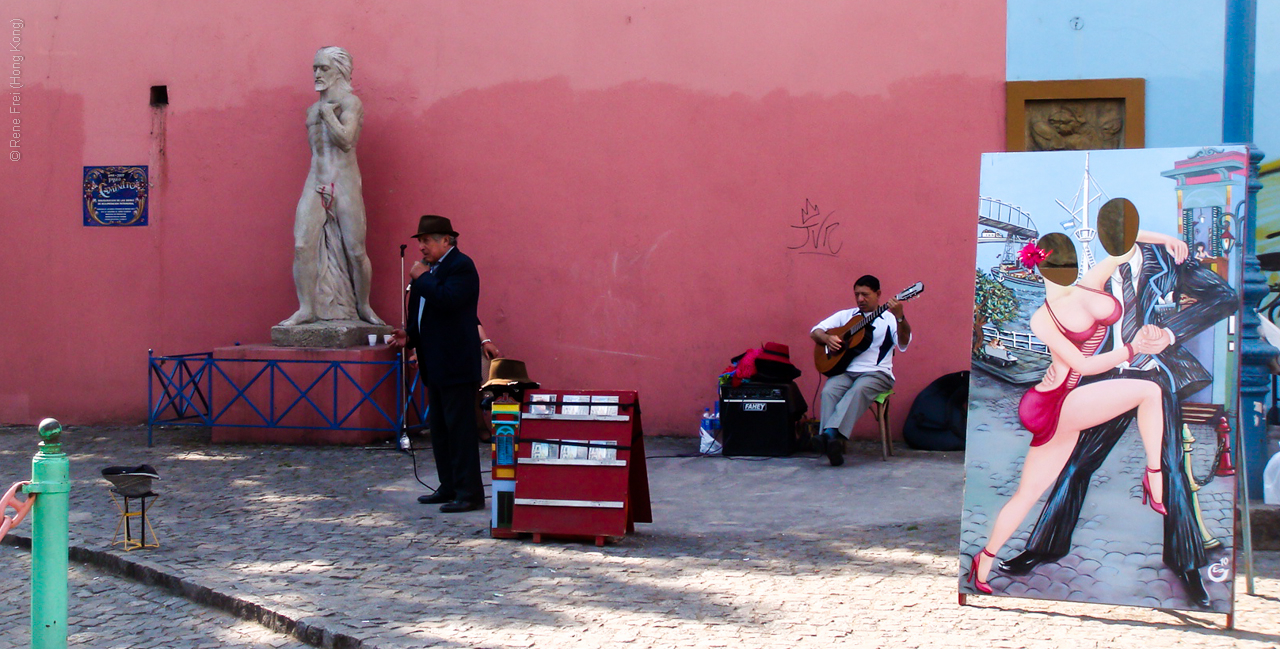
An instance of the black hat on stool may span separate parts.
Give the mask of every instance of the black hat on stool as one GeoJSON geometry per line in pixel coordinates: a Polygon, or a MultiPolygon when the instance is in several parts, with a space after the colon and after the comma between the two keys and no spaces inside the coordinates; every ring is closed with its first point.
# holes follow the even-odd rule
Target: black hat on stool
{"type": "Polygon", "coordinates": [[[112,484],[116,492],[126,497],[139,497],[152,494],[152,480],[161,479],[157,471],[151,465],[143,464],[136,466],[111,466],[102,470],[102,477],[112,484]]]}

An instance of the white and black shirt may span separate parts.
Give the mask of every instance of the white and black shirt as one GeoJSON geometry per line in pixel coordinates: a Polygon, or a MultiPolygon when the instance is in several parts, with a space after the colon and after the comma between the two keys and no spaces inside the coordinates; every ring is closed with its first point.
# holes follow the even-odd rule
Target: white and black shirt
{"type": "MultiPolygon", "coordinates": [[[[874,371],[884,372],[893,378],[892,366],[894,349],[903,352],[907,351],[907,346],[897,344],[898,339],[897,320],[892,311],[886,310],[869,325],[871,338],[870,346],[862,353],[852,359],[846,371],[850,373],[862,373],[874,371]]],[[[859,311],[856,307],[835,313],[817,324],[811,331],[820,329],[826,331],[846,325],[859,311]]]]}

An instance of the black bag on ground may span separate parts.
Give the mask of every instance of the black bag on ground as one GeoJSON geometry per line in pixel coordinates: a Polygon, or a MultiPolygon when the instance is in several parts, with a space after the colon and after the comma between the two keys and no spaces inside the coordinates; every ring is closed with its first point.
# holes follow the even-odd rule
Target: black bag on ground
{"type": "Polygon", "coordinates": [[[963,450],[965,445],[970,371],[966,370],[945,375],[935,380],[916,397],[904,423],[903,437],[909,447],[924,450],[947,451],[963,450]]]}

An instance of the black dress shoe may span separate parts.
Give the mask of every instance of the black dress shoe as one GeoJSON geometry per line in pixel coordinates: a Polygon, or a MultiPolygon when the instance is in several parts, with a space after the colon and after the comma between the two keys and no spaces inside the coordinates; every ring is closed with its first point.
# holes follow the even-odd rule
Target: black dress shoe
{"type": "Polygon", "coordinates": [[[1003,573],[1014,576],[1018,576],[1025,575],[1031,572],[1035,567],[1044,563],[1050,563],[1058,561],[1062,557],[1042,554],[1030,551],[1025,551],[1011,559],[1002,562],[999,566],[999,570],[1003,573]]]}
{"type": "Polygon", "coordinates": [[[484,507],[484,500],[475,501],[460,499],[453,500],[444,504],[440,507],[440,511],[444,513],[455,513],[483,509],[484,507]]]}
{"type": "Polygon", "coordinates": [[[827,449],[827,445],[829,438],[827,435],[822,434],[818,434],[810,437],[810,445],[812,450],[820,455],[826,454],[827,449]]]}
{"type": "Polygon", "coordinates": [[[433,494],[419,496],[417,499],[420,504],[438,504],[447,503],[456,499],[452,494],[448,494],[442,491],[438,491],[433,494]]]}
{"type": "Polygon", "coordinates": [[[1186,596],[1189,602],[1202,608],[1209,608],[1211,603],[1209,596],[1204,586],[1199,570],[1190,570],[1188,571],[1175,571],[1186,590],[1186,596]]]}
{"type": "Polygon", "coordinates": [[[837,435],[828,437],[826,443],[825,454],[829,461],[831,466],[841,466],[844,462],[844,453],[845,447],[843,439],[837,435]]]}

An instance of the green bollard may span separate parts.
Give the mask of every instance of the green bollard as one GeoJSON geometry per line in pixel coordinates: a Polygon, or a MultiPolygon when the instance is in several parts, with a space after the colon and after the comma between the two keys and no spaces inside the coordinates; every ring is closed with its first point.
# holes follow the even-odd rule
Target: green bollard
{"type": "Polygon", "coordinates": [[[67,645],[68,522],[69,510],[69,460],[61,450],[60,436],[63,428],[58,421],[48,417],[39,424],[39,431],[42,441],[32,463],[32,480],[22,490],[37,497],[32,507],[32,576],[31,649],[65,649],[67,645]]]}

